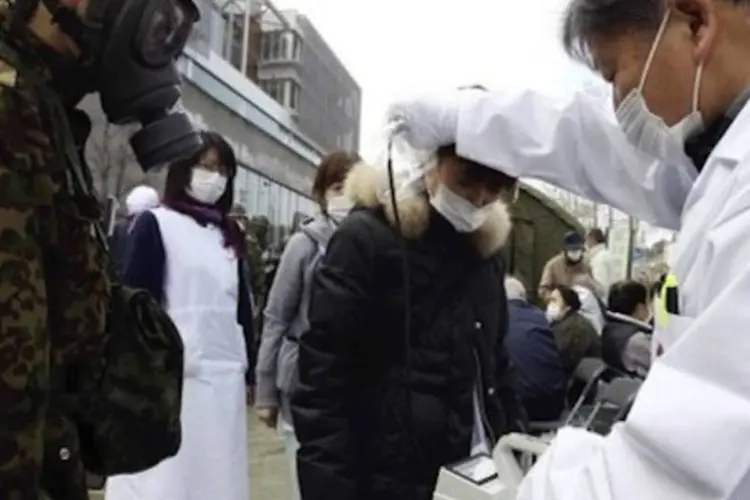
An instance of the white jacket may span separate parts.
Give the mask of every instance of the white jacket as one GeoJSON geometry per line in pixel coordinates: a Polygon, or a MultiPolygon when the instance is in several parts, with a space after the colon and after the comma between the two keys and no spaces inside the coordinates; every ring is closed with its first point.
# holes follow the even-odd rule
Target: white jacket
{"type": "Polygon", "coordinates": [[[614,261],[611,254],[607,249],[604,244],[600,244],[593,247],[589,250],[589,264],[592,276],[602,288],[605,295],[604,299],[606,300],[606,295],[611,285],[620,279],[617,275],[614,261]]]}

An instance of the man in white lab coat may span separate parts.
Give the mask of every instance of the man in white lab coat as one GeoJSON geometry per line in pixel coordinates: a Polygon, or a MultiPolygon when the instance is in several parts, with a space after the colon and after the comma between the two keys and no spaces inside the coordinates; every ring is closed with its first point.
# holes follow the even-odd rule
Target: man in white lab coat
{"type": "Polygon", "coordinates": [[[525,480],[518,497],[522,500],[744,500],[750,498],[750,252],[750,54],[750,5],[747,0],[572,0],[565,15],[564,46],[574,55],[593,58],[593,66],[613,85],[618,124],[585,94],[557,100],[530,90],[485,92],[468,90],[406,101],[393,105],[388,112],[416,147],[456,142],[458,154],[516,177],[535,177],[663,227],[680,231],[672,264],[671,286],[662,302],[667,308],[657,315],[657,341],[664,354],[656,360],[626,422],[617,425],[607,437],[594,436],[581,430],[564,429],[525,480]]]}
{"type": "Polygon", "coordinates": [[[610,252],[607,248],[607,240],[602,230],[598,228],[593,228],[588,231],[585,241],[586,249],[586,254],[592,277],[600,285],[603,295],[601,299],[606,300],[608,291],[612,284],[620,279],[616,275],[615,263],[610,252]]]}

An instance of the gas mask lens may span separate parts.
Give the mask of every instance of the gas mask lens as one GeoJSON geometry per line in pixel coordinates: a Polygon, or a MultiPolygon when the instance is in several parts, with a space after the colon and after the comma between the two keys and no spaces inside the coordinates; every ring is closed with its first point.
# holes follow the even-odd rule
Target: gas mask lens
{"type": "Polygon", "coordinates": [[[186,44],[194,22],[197,18],[197,13],[190,10],[195,8],[190,4],[182,2],[160,2],[148,7],[152,13],[143,17],[140,29],[140,35],[137,39],[140,43],[140,54],[144,62],[153,67],[159,67],[169,64],[183,49],[186,44]]]}

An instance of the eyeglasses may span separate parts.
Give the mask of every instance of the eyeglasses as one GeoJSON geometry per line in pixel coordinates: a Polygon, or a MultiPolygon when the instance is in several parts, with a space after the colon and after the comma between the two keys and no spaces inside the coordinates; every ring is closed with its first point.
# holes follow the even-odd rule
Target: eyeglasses
{"type": "Polygon", "coordinates": [[[212,164],[206,163],[199,163],[194,166],[197,168],[201,168],[211,172],[223,172],[221,173],[227,172],[228,169],[225,166],[221,165],[212,164]]]}

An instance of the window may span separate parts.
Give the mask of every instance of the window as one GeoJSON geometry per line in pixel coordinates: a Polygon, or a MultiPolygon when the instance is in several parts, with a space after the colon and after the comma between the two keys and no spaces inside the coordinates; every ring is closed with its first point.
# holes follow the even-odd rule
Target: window
{"type": "Polygon", "coordinates": [[[284,106],[297,111],[299,106],[300,90],[300,85],[294,80],[287,78],[273,78],[260,81],[260,88],[275,100],[284,106]]]}
{"type": "Polygon", "coordinates": [[[284,88],[285,80],[281,79],[269,79],[261,81],[261,88],[271,97],[275,100],[282,104],[284,104],[285,89],[284,88]]]}
{"type": "Polygon", "coordinates": [[[283,32],[277,31],[270,31],[263,34],[261,41],[261,58],[265,61],[271,61],[280,59],[282,52],[281,46],[282,42],[281,36],[283,32]]]}
{"type": "Polygon", "coordinates": [[[292,31],[287,31],[278,30],[274,31],[268,31],[263,34],[261,45],[261,59],[264,61],[294,61],[299,60],[301,54],[302,44],[301,39],[298,34],[292,31]]]}
{"type": "Polygon", "coordinates": [[[292,59],[298,61],[301,59],[302,47],[302,39],[297,33],[293,33],[293,42],[292,59]]]}
{"type": "Polygon", "coordinates": [[[299,110],[299,102],[300,86],[296,81],[289,79],[286,83],[286,88],[288,89],[288,93],[286,101],[286,106],[294,110],[299,110]]]}

